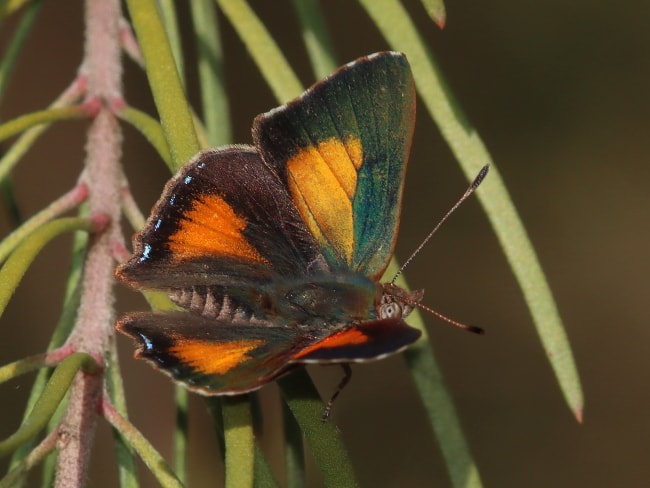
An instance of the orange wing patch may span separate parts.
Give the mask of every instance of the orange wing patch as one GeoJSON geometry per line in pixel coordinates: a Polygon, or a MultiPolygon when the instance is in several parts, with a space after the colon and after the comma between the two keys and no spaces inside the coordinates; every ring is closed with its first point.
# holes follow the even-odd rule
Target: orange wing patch
{"type": "Polygon", "coordinates": [[[358,329],[351,328],[332,335],[307,348],[303,349],[291,359],[299,359],[308,355],[315,350],[319,350],[331,348],[342,347],[352,345],[365,344],[368,340],[368,336],[358,329]]]}
{"type": "Polygon", "coordinates": [[[203,374],[210,375],[223,375],[232,369],[253,358],[246,354],[266,341],[259,339],[255,340],[248,340],[234,341],[226,343],[219,343],[196,340],[184,340],[176,345],[169,348],[169,352],[178,358],[180,362],[190,365],[197,371],[203,374]]]}
{"type": "Polygon", "coordinates": [[[360,140],[351,137],[344,141],[332,138],[312,146],[308,146],[287,162],[288,185],[294,202],[310,231],[323,247],[328,244],[343,258],[351,264],[354,248],[354,226],[352,204],[357,184],[357,172],[363,161],[363,154],[360,140]]]}
{"type": "Polygon", "coordinates": [[[169,246],[174,254],[187,258],[204,256],[208,254],[229,256],[249,261],[262,262],[267,262],[247,241],[242,232],[246,227],[247,223],[245,218],[235,213],[231,206],[220,197],[216,195],[207,195],[194,202],[193,207],[184,214],[183,218],[179,223],[179,229],[170,236],[169,246]]]}

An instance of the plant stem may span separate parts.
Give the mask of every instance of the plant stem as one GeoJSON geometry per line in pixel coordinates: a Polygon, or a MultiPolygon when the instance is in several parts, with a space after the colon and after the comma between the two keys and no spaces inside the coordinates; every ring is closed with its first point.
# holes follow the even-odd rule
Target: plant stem
{"type": "MultiPolygon", "coordinates": [[[[85,53],[81,71],[88,78],[87,96],[104,102],[89,129],[88,136],[84,180],[89,190],[88,206],[90,215],[105,214],[109,219],[108,226],[91,240],[84,268],[81,299],[76,324],[67,342],[74,350],[86,352],[97,358],[103,358],[108,350],[114,316],[112,287],[114,262],[112,255],[112,244],[121,240],[119,225],[120,211],[120,192],[122,177],[120,165],[122,134],[115,116],[110,109],[114,100],[122,99],[121,82],[120,21],[122,17],[119,0],[86,0],[85,22],[86,26],[85,53]]],[[[59,451],[55,484],[57,488],[82,486],[85,482],[103,383],[102,375],[77,375],[71,389],[68,407],[60,424],[59,451]]]]}

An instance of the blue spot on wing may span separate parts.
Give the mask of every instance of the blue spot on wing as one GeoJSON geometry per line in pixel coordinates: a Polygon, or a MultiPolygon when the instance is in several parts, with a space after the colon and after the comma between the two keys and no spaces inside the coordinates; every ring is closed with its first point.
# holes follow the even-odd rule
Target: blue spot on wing
{"type": "Polygon", "coordinates": [[[150,244],[144,244],[142,253],[139,259],[139,262],[143,262],[149,259],[152,248],[150,244]]]}

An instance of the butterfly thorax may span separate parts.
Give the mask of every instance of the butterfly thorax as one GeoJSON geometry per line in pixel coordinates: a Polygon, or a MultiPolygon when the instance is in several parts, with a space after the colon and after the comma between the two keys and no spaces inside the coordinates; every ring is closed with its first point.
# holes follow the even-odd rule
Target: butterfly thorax
{"type": "Polygon", "coordinates": [[[346,277],[340,277],[336,278],[332,276],[318,280],[313,280],[293,286],[283,294],[282,305],[289,307],[282,312],[293,316],[301,323],[328,327],[332,327],[353,322],[375,319],[375,304],[379,286],[359,274],[346,277]]]}

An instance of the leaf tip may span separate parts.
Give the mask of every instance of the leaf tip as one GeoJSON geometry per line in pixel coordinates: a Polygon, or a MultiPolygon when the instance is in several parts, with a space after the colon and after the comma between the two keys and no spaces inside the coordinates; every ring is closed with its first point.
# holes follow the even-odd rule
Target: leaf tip
{"type": "Polygon", "coordinates": [[[423,1],[424,6],[429,16],[434,22],[441,30],[445,28],[446,22],[446,11],[444,3],[442,0],[429,0],[427,1],[423,1]]]}
{"type": "Polygon", "coordinates": [[[444,9],[433,14],[433,20],[436,24],[441,30],[445,28],[446,22],[446,13],[444,9]]]}
{"type": "Polygon", "coordinates": [[[573,410],[573,412],[575,417],[578,423],[581,424],[583,423],[583,409],[582,407],[578,407],[573,410]]]}

